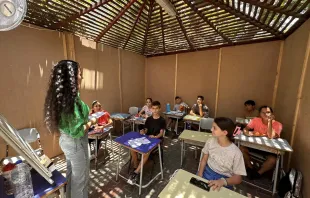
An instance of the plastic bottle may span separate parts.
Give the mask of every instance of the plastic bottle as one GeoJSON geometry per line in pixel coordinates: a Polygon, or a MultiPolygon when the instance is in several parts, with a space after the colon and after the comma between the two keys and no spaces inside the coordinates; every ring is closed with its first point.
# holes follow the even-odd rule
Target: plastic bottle
{"type": "Polygon", "coordinates": [[[6,194],[8,195],[12,195],[13,193],[13,185],[11,179],[11,173],[14,168],[15,168],[15,164],[9,163],[5,165],[2,170],[3,173],[2,174],[4,178],[4,189],[6,194]]]}
{"type": "Polygon", "coordinates": [[[16,198],[32,198],[34,195],[33,189],[31,176],[30,172],[30,168],[27,164],[18,162],[17,163],[16,167],[12,170],[11,176],[12,184],[13,182],[14,196],[16,198]]]}
{"type": "Polygon", "coordinates": [[[170,104],[168,102],[166,105],[166,112],[170,112],[170,104]]]}

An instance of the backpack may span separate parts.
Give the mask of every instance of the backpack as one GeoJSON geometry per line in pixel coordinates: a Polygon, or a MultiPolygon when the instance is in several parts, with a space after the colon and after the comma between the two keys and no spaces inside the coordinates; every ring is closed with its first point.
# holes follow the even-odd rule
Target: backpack
{"type": "Polygon", "coordinates": [[[290,169],[286,175],[280,180],[278,187],[278,195],[282,198],[299,198],[300,196],[302,181],[302,176],[301,172],[294,169],[290,169]]]}

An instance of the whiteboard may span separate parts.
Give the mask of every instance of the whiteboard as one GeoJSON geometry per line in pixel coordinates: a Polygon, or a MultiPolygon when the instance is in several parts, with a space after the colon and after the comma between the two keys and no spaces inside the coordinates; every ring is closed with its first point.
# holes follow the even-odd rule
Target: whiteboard
{"type": "Polygon", "coordinates": [[[32,167],[43,177],[52,185],[54,184],[54,181],[51,179],[52,175],[51,171],[42,164],[40,163],[40,159],[35,152],[31,146],[25,141],[23,139],[19,134],[16,129],[11,126],[7,121],[4,116],[0,114],[0,135],[8,145],[9,145],[20,155],[26,160],[28,164],[32,167]]]}

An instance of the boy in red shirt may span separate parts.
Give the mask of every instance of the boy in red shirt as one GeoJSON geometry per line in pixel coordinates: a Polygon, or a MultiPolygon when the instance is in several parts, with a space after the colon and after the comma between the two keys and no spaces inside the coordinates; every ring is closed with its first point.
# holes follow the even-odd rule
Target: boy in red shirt
{"type": "MultiPolygon", "coordinates": [[[[251,136],[263,136],[267,137],[271,139],[275,138],[279,138],[282,130],[282,125],[279,121],[275,121],[272,108],[268,106],[262,106],[259,110],[259,117],[252,119],[249,123],[244,130],[244,135],[251,136]]],[[[260,178],[262,174],[274,168],[276,164],[277,157],[273,154],[266,152],[241,146],[240,149],[243,154],[246,166],[248,167],[247,171],[250,179],[256,179],[260,178]],[[249,154],[249,151],[259,153],[264,156],[266,156],[266,160],[258,171],[254,170],[249,154]]]]}

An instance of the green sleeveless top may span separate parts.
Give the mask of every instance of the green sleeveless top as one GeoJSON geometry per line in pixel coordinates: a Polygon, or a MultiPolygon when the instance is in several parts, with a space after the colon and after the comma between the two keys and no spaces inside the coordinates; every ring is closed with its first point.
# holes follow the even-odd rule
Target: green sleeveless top
{"type": "Polygon", "coordinates": [[[84,136],[85,134],[83,125],[85,125],[88,121],[89,107],[80,99],[80,95],[79,92],[76,101],[74,105],[74,113],[70,115],[62,114],[60,119],[59,126],[60,131],[69,135],[74,138],[79,138],[84,136]],[[82,111],[81,113],[78,107],[78,104],[81,106],[82,111]]]}

